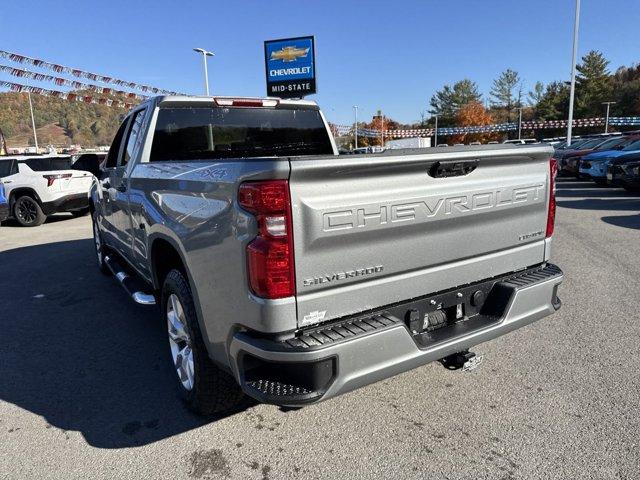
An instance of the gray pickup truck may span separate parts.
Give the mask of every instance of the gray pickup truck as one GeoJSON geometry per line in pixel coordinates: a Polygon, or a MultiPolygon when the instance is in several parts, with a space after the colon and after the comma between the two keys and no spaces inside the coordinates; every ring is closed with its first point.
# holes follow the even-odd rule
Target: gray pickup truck
{"type": "Polygon", "coordinates": [[[233,408],[247,394],[262,402],[297,407],[326,399],[433,361],[440,361],[448,368],[470,368],[479,362],[469,348],[554,313],[561,305],[556,292],[564,276],[559,268],[549,262],[555,214],[554,182],[557,168],[550,146],[489,146],[417,149],[366,155],[339,155],[328,125],[315,102],[272,99],[162,96],[148,100],[131,111],[118,130],[106,160],[91,188],[90,199],[98,266],[105,273],[114,275],[136,303],[159,304],[179,387],[189,407],[204,415],[233,408]]]}

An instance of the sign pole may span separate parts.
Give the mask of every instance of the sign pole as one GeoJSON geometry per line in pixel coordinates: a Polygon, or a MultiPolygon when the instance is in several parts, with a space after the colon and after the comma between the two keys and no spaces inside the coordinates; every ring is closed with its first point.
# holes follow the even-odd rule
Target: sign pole
{"type": "Polygon", "coordinates": [[[354,119],[355,139],[355,147],[353,148],[357,149],[358,147],[358,117],[357,115],[358,111],[358,107],[359,106],[355,105],[353,106],[354,112],[354,119]]]}

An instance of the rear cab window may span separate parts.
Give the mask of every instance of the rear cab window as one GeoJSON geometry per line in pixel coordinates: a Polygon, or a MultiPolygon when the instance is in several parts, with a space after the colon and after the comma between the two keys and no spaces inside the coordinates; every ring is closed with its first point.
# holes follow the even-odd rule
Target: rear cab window
{"type": "Polygon", "coordinates": [[[272,157],[333,154],[332,143],[319,110],[308,108],[274,108],[262,107],[250,108],[189,106],[164,108],[159,109],[149,160],[153,162],[210,159],[272,157]]]}

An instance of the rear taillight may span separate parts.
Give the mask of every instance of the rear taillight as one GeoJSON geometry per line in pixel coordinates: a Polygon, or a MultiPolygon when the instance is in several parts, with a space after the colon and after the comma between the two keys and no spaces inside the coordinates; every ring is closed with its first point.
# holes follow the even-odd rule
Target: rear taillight
{"type": "Polygon", "coordinates": [[[240,185],[238,195],[238,201],[241,207],[255,215],[258,225],[258,235],[247,247],[247,259],[249,283],[252,291],[258,296],[270,299],[288,297],[295,294],[295,282],[291,211],[288,180],[270,180],[266,181],[247,182],[240,185]]]}
{"type": "Polygon", "coordinates": [[[549,164],[550,173],[549,190],[549,203],[547,223],[546,234],[547,238],[552,236],[554,232],[555,221],[556,211],[556,179],[558,171],[558,165],[556,159],[551,158],[549,164]]]}
{"type": "Polygon", "coordinates": [[[47,174],[42,176],[46,179],[47,179],[47,187],[51,187],[56,179],[72,178],[72,174],[68,173],[66,174],[47,174]]]}

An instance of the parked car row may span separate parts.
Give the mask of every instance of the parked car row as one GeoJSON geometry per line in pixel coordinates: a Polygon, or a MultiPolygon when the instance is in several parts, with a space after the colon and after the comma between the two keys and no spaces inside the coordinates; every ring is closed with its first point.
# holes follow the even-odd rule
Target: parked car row
{"type": "Polygon", "coordinates": [[[638,165],[640,161],[640,131],[635,131],[622,134],[614,134],[607,136],[585,137],[573,142],[569,147],[565,146],[556,147],[555,156],[559,163],[560,171],[562,175],[591,179],[597,184],[602,185],[621,186],[630,190],[637,189],[640,182],[638,175],[638,165]]]}
{"type": "Polygon", "coordinates": [[[41,225],[49,215],[60,212],[69,212],[76,217],[88,213],[89,199],[89,191],[92,181],[92,173],[98,170],[100,161],[104,158],[104,154],[85,154],[76,156],[12,156],[0,157],[0,222],[12,217],[20,225],[29,227],[41,225]]]}

